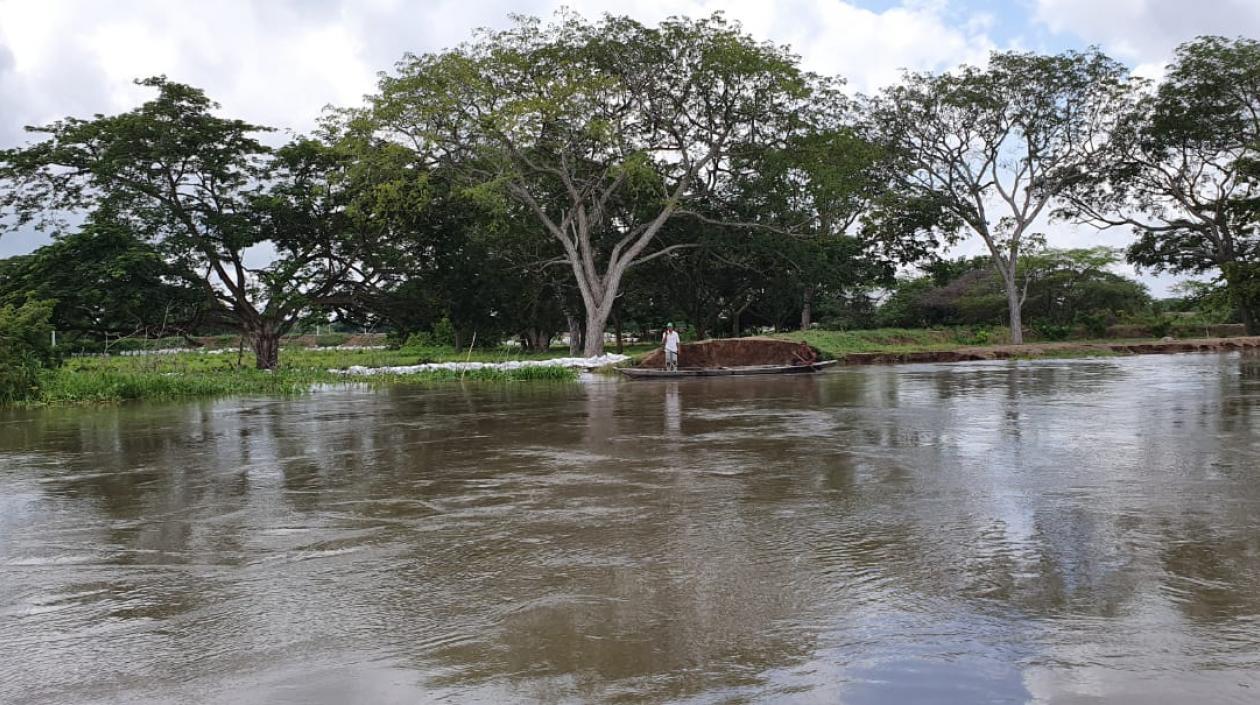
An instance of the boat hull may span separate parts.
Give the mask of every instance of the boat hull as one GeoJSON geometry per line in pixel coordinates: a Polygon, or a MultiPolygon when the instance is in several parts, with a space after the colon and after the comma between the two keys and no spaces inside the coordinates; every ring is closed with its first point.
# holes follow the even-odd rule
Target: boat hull
{"type": "Polygon", "coordinates": [[[618,368],[621,374],[631,379],[659,379],[701,377],[766,375],[773,374],[804,374],[816,372],[836,364],[836,360],[827,360],[805,365],[770,365],[708,368],[685,368],[672,371],[652,368],[618,368]]]}

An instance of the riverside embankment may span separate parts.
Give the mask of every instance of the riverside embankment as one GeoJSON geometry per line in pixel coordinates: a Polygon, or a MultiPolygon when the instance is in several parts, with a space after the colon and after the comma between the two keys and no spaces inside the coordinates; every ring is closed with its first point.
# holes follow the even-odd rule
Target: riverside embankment
{"type": "Polygon", "coordinates": [[[1238,337],[1234,338],[1208,338],[1184,340],[1138,341],[1047,342],[1021,345],[971,346],[947,350],[888,351],[847,353],[838,357],[848,365],[955,362],[1012,359],[1026,359],[1186,353],[1225,352],[1245,350],[1260,350],[1260,337],[1238,337]]]}

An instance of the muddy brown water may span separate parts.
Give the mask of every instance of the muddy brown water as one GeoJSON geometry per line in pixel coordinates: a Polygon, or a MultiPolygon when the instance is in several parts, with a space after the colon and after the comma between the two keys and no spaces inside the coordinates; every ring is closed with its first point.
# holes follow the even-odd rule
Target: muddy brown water
{"type": "Polygon", "coordinates": [[[322,390],[297,399],[244,399],[0,413],[0,702],[7,703],[830,703],[1254,703],[1260,701],[1260,357],[1231,353],[1087,360],[852,368],[814,377],[322,390]]]}

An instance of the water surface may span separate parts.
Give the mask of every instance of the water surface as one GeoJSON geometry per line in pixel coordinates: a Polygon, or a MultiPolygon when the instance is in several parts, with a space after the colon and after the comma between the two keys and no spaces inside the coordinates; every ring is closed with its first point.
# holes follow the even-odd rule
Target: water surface
{"type": "Polygon", "coordinates": [[[1227,354],[860,368],[812,377],[621,383],[478,385],[322,391],[306,396],[0,413],[0,702],[7,703],[743,703],[1250,703],[1260,701],[1260,358],[1227,354]]]}

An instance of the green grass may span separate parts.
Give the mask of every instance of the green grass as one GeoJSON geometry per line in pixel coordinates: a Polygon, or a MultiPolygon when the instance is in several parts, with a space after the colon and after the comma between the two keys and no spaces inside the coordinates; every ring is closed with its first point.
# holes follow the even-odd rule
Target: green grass
{"type": "MultiPolygon", "coordinates": [[[[464,361],[470,356],[450,350],[407,351],[395,350],[329,350],[287,349],[281,352],[281,367],[273,373],[252,369],[253,355],[246,353],[238,367],[236,354],[185,353],[143,356],[83,357],[68,359],[62,367],[42,373],[37,396],[24,405],[51,405],[85,403],[112,403],[143,399],[155,400],[238,395],[292,395],[305,393],[316,385],[369,386],[442,383],[455,381],[497,383],[567,381],[577,379],[575,370],[555,367],[529,367],[512,370],[488,369],[460,371],[438,370],[406,374],[346,375],[333,371],[354,366],[372,367],[410,365],[428,362],[464,361]]],[[[510,356],[507,350],[474,351],[470,360],[477,362],[497,362],[509,359],[542,359],[567,356],[567,350],[557,349],[544,354],[510,356]]]]}
{"type": "MultiPolygon", "coordinates": [[[[142,356],[84,357],[67,359],[63,367],[43,373],[36,398],[23,404],[46,405],[85,403],[110,403],[141,399],[169,399],[239,395],[291,395],[305,393],[317,385],[371,386],[436,384],[457,381],[480,383],[567,381],[577,378],[574,370],[550,367],[530,367],[513,370],[484,369],[461,372],[441,370],[402,375],[349,376],[335,371],[353,366],[376,367],[412,365],[435,362],[500,362],[516,359],[545,359],[569,356],[567,348],[556,348],[540,353],[526,353],[514,348],[459,350],[440,348],[377,350],[345,350],[287,347],[282,350],[279,371],[265,372],[252,369],[253,353],[235,354],[184,353],[142,356]]],[[[947,329],[887,329],[844,331],[816,330],[778,334],[777,338],[809,342],[827,358],[841,358],[853,353],[895,353],[945,351],[964,347],[1009,344],[1009,334],[1004,328],[955,328],[947,329]]],[[[1015,359],[1032,359],[1115,356],[1123,353],[1098,349],[1072,348],[1071,344],[1152,342],[1149,338],[1063,341],[1068,345],[1035,349],[1015,359]]],[[[656,348],[652,345],[637,345],[626,348],[627,353],[638,358],[656,348]]]]}
{"type": "MultiPolygon", "coordinates": [[[[1009,331],[1004,328],[957,328],[953,329],[885,329],[842,331],[815,330],[775,334],[776,338],[807,342],[821,352],[824,358],[840,358],[857,353],[900,353],[948,351],[962,348],[1009,345],[1009,331]]],[[[1108,345],[1159,342],[1156,338],[1072,339],[1060,341],[1045,341],[1025,338],[1030,350],[1025,354],[1019,354],[1007,359],[1047,359],[1119,356],[1126,353],[1087,347],[1094,344],[1108,345]]]]}
{"type": "Polygon", "coordinates": [[[42,378],[38,396],[33,402],[40,404],[95,403],[117,402],[141,399],[167,399],[248,394],[285,395],[304,392],[317,382],[329,381],[301,371],[289,371],[271,374],[254,370],[239,370],[231,372],[193,372],[185,373],[115,370],[106,369],[88,370],[67,367],[47,372],[42,378]]]}
{"type": "Polygon", "coordinates": [[[1016,354],[1004,359],[1013,360],[1024,360],[1067,359],[1102,358],[1127,356],[1129,353],[1114,350],[1079,348],[1059,348],[1021,354],[1016,354]]]}
{"type": "Polygon", "coordinates": [[[816,330],[800,331],[778,334],[773,337],[790,340],[807,342],[828,357],[839,358],[852,353],[941,351],[979,345],[997,345],[1009,343],[1009,333],[1005,328],[909,329],[880,329],[844,331],[816,330]]]}

